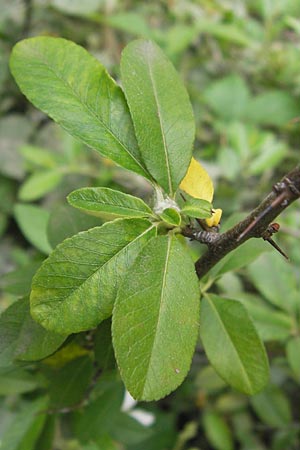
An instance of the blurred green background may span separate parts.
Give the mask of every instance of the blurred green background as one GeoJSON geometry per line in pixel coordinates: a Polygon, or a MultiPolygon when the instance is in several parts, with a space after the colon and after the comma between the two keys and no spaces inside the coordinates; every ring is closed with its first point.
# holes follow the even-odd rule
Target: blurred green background
{"type": "MultiPolygon", "coordinates": [[[[0,312],[30,292],[31,277],[50,251],[65,238],[100,223],[98,219],[86,216],[67,206],[65,198],[70,191],[83,186],[108,186],[146,198],[150,195],[149,186],[140,178],[118,167],[76,141],[25,100],[9,73],[8,58],[13,45],[25,37],[47,35],[64,37],[84,46],[105,65],[113,77],[118,80],[120,55],[127,42],[138,37],[150,38],[157,42],[173,62],[188,89],[194,110],[197,128],[194,154],[208,170],[216,186],[214,206],[223,208],[222,230],[242,217],[262,200],[274,183],[299,162],[300,114],[300,3],[294,0],[171,0],[167,1],[99,0],[0,0],[0,312]]],[[[300,214],[299,203],[295,202],[279,219],[281,231],[276,239],[289,255],[292,262],[287,263],[265,243],[251,244],[228,258],[224,266],[212,272],[204,281],[220,294],[243,301],[268,349],[271,367],[270,385],[262,393],[250,398],[227,387],[210,366],[199,343],[188,379],[177,391],[159,402],[137,404],[128,402],[121,408],[124,392],[111,357],[106,350],[110,346],[108,324],[90,333],[83,333],[69,338],[62,349],[53,356],[36,363],[6,364],[5,327],[0,331],[0,450],[209,450],[264,450],[296,450],[300,448],[300,325],[299,318],[300,214]],[[45,392],[51,398],[51,408],[44,414],[36,414],[45,409],[45,392]]],[[[195,257],[202,251],[194,247],[195,257]]]]}

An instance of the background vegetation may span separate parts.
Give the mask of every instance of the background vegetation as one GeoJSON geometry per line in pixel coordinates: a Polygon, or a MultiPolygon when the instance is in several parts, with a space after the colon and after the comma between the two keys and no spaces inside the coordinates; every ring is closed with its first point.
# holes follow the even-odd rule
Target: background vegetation
{"type": "MultiPolygon", "coordinates": [[[[80,186],[108,186],[146,198],[150,195],[149,186],[139,178],[85,148],[28,103],[18,90],[8,71],[8,57],[15,42],[27,36],[47,35],[64,37],[82,45],[102,61],[114,77],[118,80],[120,52],[126,43],[139,36],[154,39],[173,61],[188,89],[194,109],[197,125],[195,155],[207,168],[217,186],[213,204],[223,209],[222,231],[258,203],[282,175],[299,162],[300,108],[300,4],[292,0],[177,0],[145,2],[129,0],[0,0],[0,268],[1,278],[0,311],[4,310],[19,298],[28,295],[32,276],[50,251],[65,238],[99,223],[98,219],[86,216],[67,206],[65,196],[80,186]]],[[[68,338],[59,352],[37,363],[7,363],[22,345],[16,317],[14,347],[7,345],[7,329],[0,325],[0,448],[4,450],[69,450],[84,449],[164,450],[298,449],[300,445],[300,413],[299,409],[300,355],[299,317],[300,213],[297,201],[280,217],[281,231],[278,241],[292,259],[289,264],[266,244],[252,244],[234,254],[218,272],[205,279],[205,283],[216,282],[213,289],[223,295],[242,300],[248,309],[261,336],[267,345],[271,367],[270,383],[266,390],[251,398],[229,389],[208,364],[199,342],[189,377],[177,391],[158,403],[123,403],[124,393],[110,350],[109,322],[90,333],[84,333],[68,338]],[[50,409],[45,410],[45,392],[50,396],[50,409]]],[[[195,258],[202,252],[194,246],[195,258]]]]}

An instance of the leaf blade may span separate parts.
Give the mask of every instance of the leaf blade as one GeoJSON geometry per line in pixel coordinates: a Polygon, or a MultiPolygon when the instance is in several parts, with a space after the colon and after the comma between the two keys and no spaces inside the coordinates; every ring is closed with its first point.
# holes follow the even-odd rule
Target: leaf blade
{"type": "Polygon", "coordinates": [[[150,241],[138,257],[121,286],[119,290],[113,313],[113,342],[115,353],[123,379],[129,392],[136,398],[149,401],[163,397],[178,386],[184,379],[189,369],[198,333],[199,299],[199,287],[192,260],[175,237],[159,236],[150,241]]]}
{"type": "Polygon", "coordinates": [[[108,188],[100,187],[98,188],[82,188],[71,192],[67,198],[70,205],[80,209],[87,213],[106,218],[129,217],[135,218],[138,217],[145,217],[153,215],[150,207],[139,198],[125,193],[108,188]]]}
{"type": "Polygon", "coordinates": [[[268,365],[266,353],[264,347],[244,306],[235,300],[225,299],[212,294],[203,299],[201,303],[200,334],[206,353],[211,363],[220,376],[230,385],[243,392],[252,395],[260,391],[268,381],[268,365]]]}
{"type": "Polygon", "coordinates": [[[98,150],[101,154],[110,158],[118,164],[151,179],[142,162],[134,133],[133,127],[128,109],[123,93],[99,62],[81,47],[70,41],[61,38],[45,37],[35,37],[21,41],[14,47],[10,61],[11,71],[21,90],[34,105],[46,113],[72,135],[79,139],[89,146],[98,150]]]}
{"type": "Polygon", "coordinates": [[[133,120],[142,156],[148,170],[155,179],[170,196],[174,194],[188,167],[192,154],[192,147],[195,131],[193,112],[186,91],[173,66],[160,49],[153,42],[145,40],[136,40],[129,44],[122,53],[121,64],[121,72],[124,89],[133,120]]]}
{"type": "Polygon", "coordinates": [[[87,231],[83,231],[72,237],[67,239],[55,249],[49,257],[42,265],[33,280],[31,295],[31,312],[35,320],[47,329],[59,332],[71,333],[86,330],[92,328],[106,318],[110,316],[119,281],[135,258],[144,244],[156,234],[156,229],[149,221],[142,219],[119,219],[87,231]]]}

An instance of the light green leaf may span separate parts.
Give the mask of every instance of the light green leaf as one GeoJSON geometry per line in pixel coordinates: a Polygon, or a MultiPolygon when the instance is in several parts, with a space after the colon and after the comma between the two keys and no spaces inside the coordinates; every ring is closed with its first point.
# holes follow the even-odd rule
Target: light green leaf
{"type": "Polygon", "coordinates": [[[73,333],[93,328],[106,318],[110,316],[118,287],[120,281],[146,242],[156,234],[156,229],[149,221],[141,219],[119,219],[87,231],[82,232],[66,240],[55,249],[50,256],[42,265],[33,280],[31,296],[31,311],[34,319],[48,329],[61,333],[73,333]]]}
{"type": "Polygon", "coordinates": [[[52,249],[48,241],[46,229],[50,214],[48,211],[38,206],[26,204],[16,204],[14,208],[14,214],[17,222],[22,232],[27,240],[39,250],[45,254],[49,254],[52,249]]]}
{"type": "Polygon", "coordinates": [[[0,366],[7,366],[16,359],[25,360],[29,361],[43,359],[55,351],[66,339],[66,334],[60,335],[48,331],[32,320],[29,309],[29,303],[28,299],[20,299],[4,311],[0,317],[0,366]]]}
{"type": "Polygon", "coordinates": [[[193,113],[186,90],[173,66],[161,50],[153,42],[144,40],[136,40],[129,44],[123,51],[121,65],[122,80],[126,96],[132,116],[142,156],[147,168],[151,174],[167,193],[173,195],[187,170],[192,156],[192,147],[195,131],[193,113]]]}
{"type": "Polygon", "coordinates": [[[113,219],[119,217],[145,217],[153,215],[151,209],[140,198],[111,189],[98,187],[100,188],[82,188],[75,191],[71,192],[67,198],[69,204],[87,213],[107,219],[113,219]]]}
{"type": "Polygon", "coordinates": [[[262,422],[272,427],[284,427],[290,425],[292,419],[292,415],[289,402],[286,396],[283,391],[274,385],[269,385],[265,390],[251,398],[251,404],[255,412],[262,422]]]}
{"type": "Polygon", "coordinates": [[[233,450],[234,446],[232,434],[228,426],[222,417],[218,414],[214,412],[210,411],[206,411],[203,415],[203,424],[206,436],[208,440],[215,450],[233,450]]]}
{"type": "Polygon", "coordinates": [[[204,97],[207,103],[215,113],[225,120],[232,121],[241,118],[244,114],[248,105],[249,97],[250,95],[248,87],[244,80],[239,76],[233,74],[210,84],[208,88],[204,93],[204,97]]]}
{"type": "Polygon", "coordinates": [[[158,399],[168,394],[182,383],[189,369],[198,334],[199,318],[199,291],[198,282],[192,260],[175,236],[159,236],[151,240],[144,248],[127,274],[119,290],[113,313],[113,343],[117,360],[122,377],[128,390],[134,398],[148,401],[158,399]]]}
{"type": "Polygon", "coordinates": [[[123,93],[106,71],[102,65],[83,48],[70,41],[61,38],[45,37],[35,37],[18,42],[13,50],[10,62],[11,71],[22,91],[33,104],[46,113],[72,135],[111,159],[121,166],[134,171],[149,178],[142,162],[135,137],[132,123],[126,102],[123,93]]]}
{"type": "Polygon", "coordinates": [[[189,197],[187,201],[186,201],[181,209],[182,214],[188,215],[188,216],[201,219],[208,218],[212,216],[212,205],[208,201],[196,198],[189,197]]]}
{"type": "Polygon", "coordinates": [[[208,358],[215,369],[222,378],[229,384],[235,388],[247,394],[251,395],[259,391],[264,387],[268,380],[269,373],[268,362],[265,349],[245,308],[241,303],[235,300],[225,299],[212,294],[203,299],[201,303],[200,335],[208,358]]]}
{"type": "MultiPolygon", "coordinates": [[[[35,424],[39,423],[38,431],[42,432],[42,425],[46,418],[46,414],[41,412],[46,410],[48,403],[47,397],[40,397],[39,398],[23,403],[21,407],[15,416],[14,419],[10,425],[5,431],[1,437],[1,448],[4,450],[16,450],[20,449],[25,439],[28,439],[30,432],[35,424]]],[[[32,441],[32,446],[27,447],[28,450],[33,450],[35,444],[32,441]]],[[[39,433],[34,435],[34,441],[37,439],[39,433]]]]}
{"type": "Polygon", "coordinates": [[[263,93],[253,98],[249,104],[247,110],[247,119],[262,125],[286,126],[289,121],[299,116],[300,110],[297,100],[287,92],[276,90],[271,90],[271,91],[263,93]]]}
{"type": "Polygon", "coordinates": [[[50,169],[54,168],[57,164],[59,160],[58,156],[54,153],[49,150],[32,145],[26,144],[19,148],[19,153],[23,156],[27,163],[31,165],[46,169],[50,169]]]}
{"type": "Polygon", "coordinates": [[[260,336],[263,341],[285,341],[291,334],[293,327],[293,320],[291,316],[283,312],[274,309],[260,298],[244,292],[242,293],[236,294],[237,299],[243,303],[254,322],[256,328],[260,336]]]}
{"type": "Polygon", "coordinates": [[[294,374],[299,381],[300,379],[300,357],[299,359],[300,351],[300,337],[298,336],[294,337],[287,342],[286,350],[288,362],[294,374]]]}
{"type": "Polygon", "coordinates": [[[23,183],[19,191],[18,195],[20,200],[25,201],[30,201],[38,199],[54,189],[61,182],[62,178],[62,174],[55,170],[48,170],[34,173],[23,183]]]}
{"type": "Polygon", "coordinates": [[[0,396],[15,395],[34,391],[42,387],[42,383],[40,378],[35,374],[29,372],[14,365],[3,367],[0,368],[0,396]]]}
{"type": "Polygon", "coordinates": [[[181,218],[180,214],[176,209],[172,208],[166,208],[161,214],[160,212],[160,216],[163,221],[172,226],[179,226],[181,223],[181,218]]]}
{"type": "Polygon", "coordinates": [[[292,267],[276,252],[271,252],[261,256],[254,264],[248,267],[248,272],[253,283],[258,290],[269,302],[278,307],[291,313],[297,309],[299,300],[297,279],[292,267]]]}

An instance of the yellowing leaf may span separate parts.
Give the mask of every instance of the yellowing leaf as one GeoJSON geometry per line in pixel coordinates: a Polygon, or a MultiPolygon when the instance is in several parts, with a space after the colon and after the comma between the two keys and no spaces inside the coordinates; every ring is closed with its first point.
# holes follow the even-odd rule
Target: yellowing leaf
{"type": "Polygon", "coordinates": [[[217,226],[220,222],[222,214],[222,209],[218,209],[220,208],[217,209],[216,208],[212,214],[212,217],[205,219],[206,222],[209,227],[217,226]]]}
{"type": "Polygon", "coordinates": [[[190,165],[187,172],[180,185],[180,188],[188,194],[193,197],[206,200],[209,202],[212,202],[214,190],[212,180],[207,172],[196,159],[192,158],[190,165]]]}

